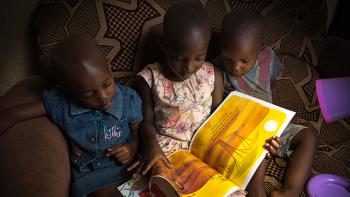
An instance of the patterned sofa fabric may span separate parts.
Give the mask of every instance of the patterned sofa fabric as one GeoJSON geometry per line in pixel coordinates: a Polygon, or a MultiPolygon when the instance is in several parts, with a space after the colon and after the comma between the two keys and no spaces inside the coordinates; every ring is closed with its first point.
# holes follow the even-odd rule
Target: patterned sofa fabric
{"type": "MultiPolygon", "coordinates": [[[[38,30],[38,42],[43,61],[46,67],[53,46],[70,35],[81,33],[86,33],[95,39],[99,45],[101,50],[111,62],[112,69],[116,77],[130,76],[136,73],[143,65],[159,58],[159,50],[157,50],[157,36],[162,30],[162,17],[174,1],[165,0],[58,0],[41,0],[35,12],[35,24],[38,30]]],[[[291,1],[281,0],[201,0],[202,5],[207,9],[210,16],[213,31],[220,32],[221,22],[226,14],[241,8],[249,8],[260,12],[265,17],[267,29],[266,36],[267,44],[280,53],[292,55],[304,59],[315,66],[322,50],[321,35],[325,32],[326,22],[326,0],[295,0],[291,1]]]]}
{"type": "MultiPolygon", "coordinates": [[[[333,124],[326,124],[323,120],[316,98],[315,89],[315,81],[318,77],[314,68],[318,63],[324,46],[323,42],[326,30],[327,14],[327,7],[326,0],[200,0],[199,2],[207,9],[210,16],[213,33],[213,41],[219,35],[221,23],[226,14],[242,8],[248,8],[256,10],[264,16],[266,23],[266,43],[277,52],[286,69],[274,84],[274,100],[277,104],[297,112],[299,122],[315,128],[320,144],[314,163],[312,173],[334,173],[350,178],[350,147],[350,131],[349,121],[343,120],[333,124]]],[[[96,40],[101,50],[111,63],[112,69],[117,80],[124,82],[142,68],[145,64],[155,62],[160,56],[160,51],[158,45],[158,35],[162,33],[162,19],[166,11],[174,1],[167,0],[41,0],[36,10],[34,20],[38,33],[38,43],[44,67],[48,72],[50,71],[48,61],[53,47],[68,36],[79,33],[86,33],[96,40]]],[[[281,186],[286,163],[279,159],[273,159],[270,163],[265,181],[266,190],[271,191],[281,186]]],[[[217,42],[213,42],[208,56],[215,57],[218,47],[217,42]]]]}

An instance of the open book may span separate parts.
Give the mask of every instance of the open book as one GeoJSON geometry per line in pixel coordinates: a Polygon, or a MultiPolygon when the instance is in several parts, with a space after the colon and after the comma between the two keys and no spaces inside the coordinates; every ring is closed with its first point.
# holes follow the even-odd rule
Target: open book
{"type": "MultiPolygon", "coordinates": [[[[175,167],[172,169],[173,181],[161,175],[156,175],[152,176],[149,182],[149,189],[158,196],[207,196],[210,194],[217,196],[227,196],[240,189],[245,189],[249,181],[264,158],[267,152],[264,147],[266,140],[274,136],[279,136],[296,113],[236,91],[235,91],[230,93],[220,106],[216,110],[202,125],[197,131],[193,137],[191,142],[189,151],[181,150],[175,152],[168,157],[175,167]]],[[[130,196],[130,195],[124,191],[130,191],[131,186],[128,190],[126,184],[119,187],[123,195],[130,196]]],[[[138,196],[134,194],[132,196],[138,196]]]]}

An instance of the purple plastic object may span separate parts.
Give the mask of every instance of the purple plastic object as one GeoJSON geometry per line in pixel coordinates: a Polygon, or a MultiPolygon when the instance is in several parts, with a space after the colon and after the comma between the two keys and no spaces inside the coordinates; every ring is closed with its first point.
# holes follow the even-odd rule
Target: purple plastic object
{"type": "Polygon", "coordinates": [[[308,181],[307,186],[307,192],[309,197],[350,197],[350,179],[331,174],[321,174],[313,177],[308,181]]]}
{"type": "Polygon", "coordinates": [[[327,123],[329,123],[337,120],[343,118],[350,116],[350,77],[339,77],[341,78],[336,78],[324,79],[316,80],[316,90],[318,99],[323,116],[327,123]]]}

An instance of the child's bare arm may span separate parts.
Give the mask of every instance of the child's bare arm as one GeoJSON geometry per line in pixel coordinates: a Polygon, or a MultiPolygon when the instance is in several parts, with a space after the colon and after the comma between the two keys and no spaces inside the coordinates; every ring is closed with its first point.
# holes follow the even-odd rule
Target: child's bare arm
{"type": "Polygon", "coordinates": [[[0,121],[1,119],[0,126],[0,135],[1,135],[8,129],[17,123],[26,120],[45,115],[46,111],[44,106],[41,100],[37,100],[39,101],[35,101],[15,106],[7,108],[4,109],[0,111],[0,121]]]}
{"type": "Polygon", "coordinates": [[[135,89],[140,96],[142,100],[142,106],[143,120],[140,125],[139,134],[139,143],[142,145],[141,150],[143,150],[141,159],[135,163],[130,166],[128,170],[136,169],[134,174],[141,174],[145,175],[158,160],[162,160],[166,165],[166,166],[170,168],[172,167],[170,163],[164,154],[160,147],[156,138],[156,129],[154,125],[154,121],[153,100],[151,89],[143,78],[138,76],[127,84],[134,89],[135,89]]]}
{"type": "Polygon", "coordinates": [[[212,93],[212,106],[211,111],[213,112],[220,104],[223,98],[223,87],[224,87],[223,83],[223,78],[222,73],[218,68],[214,67],[215,80],[214,85],[214,89],[212,93]]]}

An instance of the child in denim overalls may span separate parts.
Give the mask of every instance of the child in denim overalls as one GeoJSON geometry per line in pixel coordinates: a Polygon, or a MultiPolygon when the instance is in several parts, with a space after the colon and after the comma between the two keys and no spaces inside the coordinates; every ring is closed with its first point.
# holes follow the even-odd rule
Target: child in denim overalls
{"type": "Polygon", "coordinates": [[[99,50],[95,42],[85,35],[78,35],[69,38],[56,46],[52,53],[51,61],[54,75],[61,86],[44,92],[42,100],[29,103],[6,109],[0,113],[7,114],[9,118],[5,118],[0,125],[0,132],[20,121],[48,114],[52,120],[62,131],[69,142],[72,166],[72,196],[118,196],[119,192],[114,187],[128,178],[127,167],[133,159],[137,148],[137,131],[139,122],[142,121],[141,100],[135,91],[127,87],[115,84],[112,73],[105,58],[99,50]]]}

